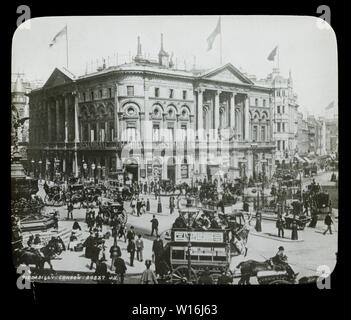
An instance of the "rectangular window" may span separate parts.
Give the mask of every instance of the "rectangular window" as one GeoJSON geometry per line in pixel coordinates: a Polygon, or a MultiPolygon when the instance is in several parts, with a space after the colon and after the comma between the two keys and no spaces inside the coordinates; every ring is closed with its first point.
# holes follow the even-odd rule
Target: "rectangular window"
{"type": "Polygon", "coordinates": [[[100,139],[103,143],[105,140],[105,129],[101,129],[100,138],[100,139]]]}
{"type": "Polygon", "coordinates": [[[263,107],[266,107],[266,101],[267,100],[263,99],[263,107]]]}
{"type": "Polygon", "coordinates": [[[169,142],[172,142],[174,138],[174,128],[173,124],[168,124],[167,133],[167,138],[169,142]]]}
{"type": "Polygon", "coordinates": [[[258,104],[258,99],[256,97],[255,101],[255,105],[257,108],[258,104]]]}
{"type": "Polygon", "coordinates": [[[174,96],[174,90],[172,89],[170,89],[169,94],[169,98],[173,98],[174,96]]]}
{"type": "Polygon", "coordinates": [[[127,141],[130,142],[136,141],[136,130],[135,126],[131,125],[128,125],[127,130],[127,141]]]}
{"type": "Polygon", "coordinates": [[[281,150],[280,146],[281,148],[281,143],[280,142],[282,141],[278,140],[277,141],[277,148],[279,152],[281,150]]]}
{"type": "Polygon", "coordinates": [[[187,91],[185,90],[184,89],[182,94],[183,96],[183,100],[186,100],[187,98],[187,91]]]}
{"type": "Polygon", "coordinates": [[[282,148],[284,152],[285,149],[285,141],[283,139],[282,144],[282,148]]]}
{"type": "Polygon", "coordinates": [[[94,99],[94,93],[95,92],[91,91],[91,101],[95,100],[94,99]]]}
{"type": "Polygon", "coordinates": [[[86,93],[83,93],[83,100],[85,103],[86,99],[86,93]]]}
{"type": "Polygon", "coordinates": [[[110,88],[108,89],[109,93],[109,98],[113,97],[112,96],[112,88],[110,88]]]}
{"type": "Polygon", "coordinates": [[[282,132],[285,132],[285,123],[282,123],[282,132]]]}
{"type": "Polygon", "coordinates": [[[134,96],[134,86],[127,86],[127,96],[134,96]]]}
{"type": "Polygon", "coordinates": [[[277,132],[281,132],[281,123],[277,123],[277,132]]]}
{"type": "Polygon", "coordinates": [[[102,98],[103,93],[101,89],[99,91],[99,98],[102,98]]]}
{"type": "Polygon", "coordinates": [[[285,106],[283,104],[282,108],[282,112],[284,115],[285,111],[285,106]]]}
{"type": "Polygon", "coordinates": [[[185,125],[181,125],[181,141],[186,141],[187,137],[187,126],[185,125]]]}
{"type": "Polygon", "coordinates": [[[257,126],[254,126],[253,129],[253,141],[257,141],[257,137],[258,133],[257,130],[257,126]]]}
{"type": "Polygon", "coordinates": [[[96,141],[94,140],[95,138],[95,132],[92,128],[90,134],[90,141],[92,142],[96,141]]]}
{"type": "Polygon", "coordinates": [[[159,88],[155,88],[155,97],[159,97],[159,88]]]}
{"type": "Polygon", "coordinates": [[[280,114],[280,106],[278,104],[277,109],[277,113],[280,114]]]}
{"type": "Polygon", "coordinates": [[[153,141],[160,141],[160,128],[159,124],[154,124],[153,127],[153,141]]]}
{"type": "Polygon", "coordinates": [[[265,128],[266,130],[265,126],[262,126],[261,129],[261,141],[265,141],[266,139],[266,132],[265,128]]]}

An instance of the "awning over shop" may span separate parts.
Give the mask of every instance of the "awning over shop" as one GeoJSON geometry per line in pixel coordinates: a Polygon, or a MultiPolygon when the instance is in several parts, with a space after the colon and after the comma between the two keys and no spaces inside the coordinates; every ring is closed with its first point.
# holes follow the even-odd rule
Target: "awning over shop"
{"type": "Polygon", "coordinates": [[[310,164],[314,162],[309,159],[310,158],[305,157],[304,158],[308,164],[310,164]]]}

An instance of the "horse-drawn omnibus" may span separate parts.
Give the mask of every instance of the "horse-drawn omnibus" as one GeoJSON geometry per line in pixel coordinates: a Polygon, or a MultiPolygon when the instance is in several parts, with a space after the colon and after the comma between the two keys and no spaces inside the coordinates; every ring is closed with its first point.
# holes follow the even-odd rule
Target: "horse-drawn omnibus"
{"type": "Polygon", "coordinates": [[[169,263],[172,271],[171,282],[175,284],[183,282],[188,276],[188,239],[190,234],[191,248],[190,246],[191,282],[196,284],[199,274],[206,269],[208,269],[215,283],[223,270],[229,270],[229,268],[231,257],[227,230],[188,231],[185,227],[185,229],[172,229],[171,234],[171,240],[164,249],[169,250],[169,263]]]}

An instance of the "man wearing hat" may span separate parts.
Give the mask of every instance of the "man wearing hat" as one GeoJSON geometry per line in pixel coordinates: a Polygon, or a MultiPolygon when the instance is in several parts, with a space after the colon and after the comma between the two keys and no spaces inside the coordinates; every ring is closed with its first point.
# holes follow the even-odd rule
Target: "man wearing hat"
{"type": "Polygon", "coordinates": [[[286,261],[288,259],[284,252],[284,247],[282,246],[280,246],[277,253],[272,259],[273,264],[284,269],[287,273],[289,277],[294,278],[298,275],[298,273],[294,273],[293,269],[290,266],[286,261]]]}

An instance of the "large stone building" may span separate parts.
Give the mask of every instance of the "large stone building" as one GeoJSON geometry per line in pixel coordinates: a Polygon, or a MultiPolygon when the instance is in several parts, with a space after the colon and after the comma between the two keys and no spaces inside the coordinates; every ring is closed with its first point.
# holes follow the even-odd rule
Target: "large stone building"
{"type": "Polygon", "coordinates": [[[54,172],[63,172],[67,175],[104,179],[113,174],[126,181],[137,180],[168,179],[178,182],[200,179],[226,178],[231,180],[237,177],[257,177],[260,172],[269,177],[273,174],[275,146],[272,129],[271,89],[254,83],[230,63],[210,70],[177,70],[168,54],[163,47],[163,37],[157,61],[143,58],[139,39],[137,53],[133,62],[107,68],[103,66],[93,73],[77,77],[65,69],[55,69],[43,87],[30,93],[30,140],[29,157],[39,164],[38,173],[52,180],[54,172]]]}
{"type": "Polygon", "coordinates": [[[276,149],[275,160],[277,166],[290,166],[293,160],[297,150],[298,132],[298,111],[297,96],[293,89],[293,81],[291,71],[289,73],[289,77],[285,78],[281,75],[278,68],[274,68],[272,73],[267,76],[267,78],[256,81],[257,84],[263,85],[272,88],[272,101],[271,99],[273,127],[273,138],[276,143],[276,149]]]}
{"type": "MultiPolygon", "coordinates": [[[[38,87],[38,82],[30,82],[25,80],[22,74],[13,74],[11,81],[11,106],[12,112],[16,114],[16,118],[21,119],[29,117],[29,100],[28,95],[30,91],[34,88],[38,87]]],[[[21,156],[22,161],[25,166],[27,165],[27,148],[29,140],[28,134],[29,128],[29,121],[24,121],[23,126],[17,129],[18,149],[21,156]]],[[[11,128],[14,130],[14,127],[11,128]]]]}
{"type": "Polygon", "coordinates": [[[298,114],[298,124],[297,145],[297,154],[302,156],[304,155],[308,155],[310,146],[309,129],[307,120],[303,118],[303,115],[300,111],[298,114]]]}
{"type": "Polygon", "coordinates": [[[327,119],[325,120],[326,130],[326,150],[327,154],[337,154],[338,152],[338,120],[339,119],[336,118],[332,119],[327,119]]]}

